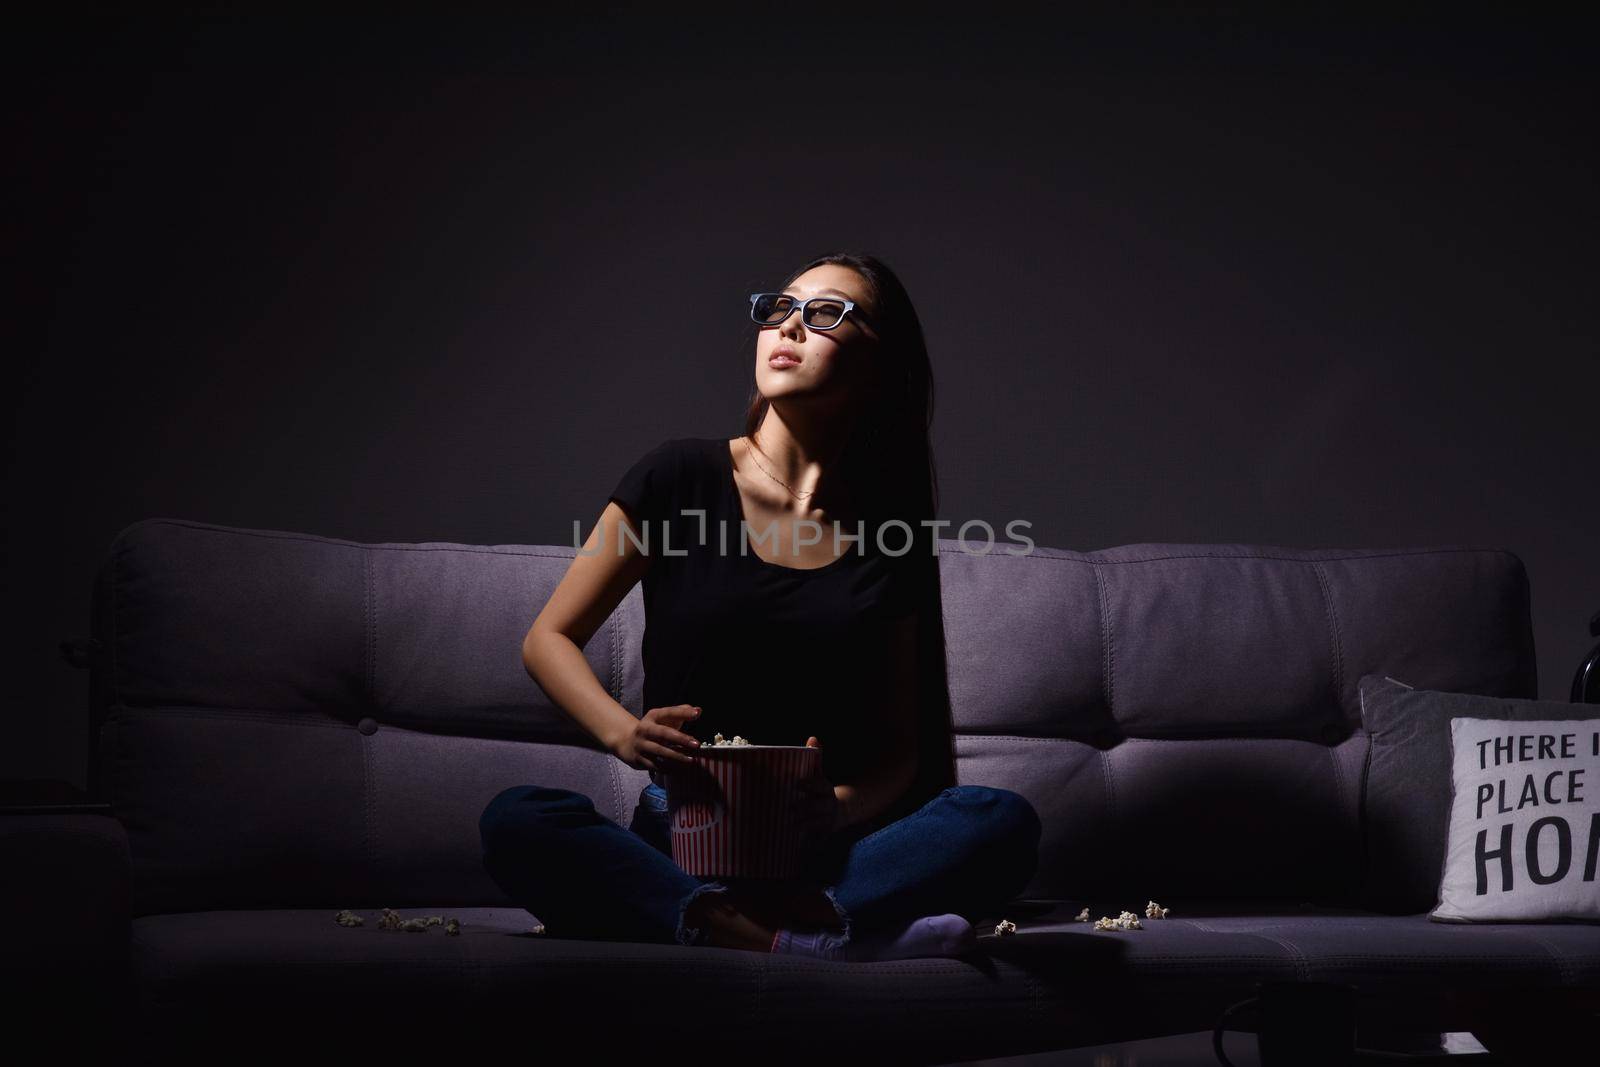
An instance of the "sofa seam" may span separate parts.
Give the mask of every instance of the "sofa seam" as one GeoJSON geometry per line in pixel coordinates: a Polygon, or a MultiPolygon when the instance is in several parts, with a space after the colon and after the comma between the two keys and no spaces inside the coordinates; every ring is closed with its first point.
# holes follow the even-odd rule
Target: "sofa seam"
{"type": "Polygon", "coordinates": [[[131,715],[158,716],[175,716],[219,720],[338,729],[348,728],[352,724],[312,712],[284,712],[273,709],[218,709],[208,705],[167,705],[140,706],[119,703],[114,705],[106,718],[118,713],[124,719],[131,715]]]}
{"type": "Polygon", "coordinates": [[[356,733],[361,750],[363,799],[362,806],[362,839],[368,874],[375,889],[378,883],[378,867],[374,835],[375,820],[374,811],[376,786],[375,781],[376,776],[372,766],[374,755],[372,737],[362,733],[357,728],[356,733]]]}
{"type": "Polygon", "coordinates": [[[614,809],[618,814],[618,821],[627,818],[628,814],[625,808],[625,801],[619,773],[616,767],[616,760],[607,753],[604,757],[613,792],[614,809]]]}
{"type": "MultiPolygon", "coordinates": [[[[364,657],[362,685],[365,709],[370,715],[377,712],[375,672],[376,644],[374,569],[372,551],[364,547],[362,551],[364,657]]],[[[375,887],[379,883],[375,826],[376,789],[375,752],[373,736],[363,733],[357,726],[356,735],[361,749],[363,781],[362,836],[368,876],[375,887]]]]}
{"type": "Polygon", "coordinates": [[[1102,778],[1105,791],[1105,817],[1109,822],[1115,818],[1115,793],[1114,776],[1110,762],[1109,749],[1096,748],[1097,757],[1102,771],[1102,778]]]}
{"type": "Polygon", "coordinates": [[[368,710],[375,714],[378,709],[376,698],[376,602],[374,568],[371,551],[366,549],[363,553],[364,668],[364,695],[368,710]]]}
{"type": "Polygon", "coordinates": [[[1344,689],[1344,670],[1342,650],[1342,636],[1337,613],[1331,591],[1331,584],[1320,561],[1314,561],[1313,566],[1324,602],[1330,632],[1334,696],[1342,721],[1344,717],[1343,695],[1344,689]]]}
{"type": "Polygon", "coordinates": [[[622,620],[618,616],[621,612],[614,612],[610,621],[611,685],[613,699],[622,702],[621,633],[622,620]]]}
{"type": "Polygon", "coordinates": [[[1557,947],[1534,932],[1523,930],[1515,932],[1541,946],[1556,966],[1557,971],[1564,985],[1575,984],[1578,976],[1577,969],[1566,956],[1561,953],[1557,947]]]}
{"type": "MultiPolygon", "coordinates": [[[[1092,571],[1096,581],[1102,649],[1103,696],[1106,702],[1107,718],[1115,725],[1113,681],[1114,674],[1112,638],[1110,628],[1108,598],[1104,580],[1098,565],[1092,571]]],[[[1114,774],[1109,755],[1109,746],[1105,748],[1095,745],[1097,760],[1100,766],[1105,797],[1106,819],[1113,818],[1115,810],[1115,789],[1114,774]]]]}
{"type": "Polygon", "coordinates": [[[1271,942],[1278,945],[1290,954],[1290,961],[1294,967],[1297,978],[1308,981],[1310,973],[1308,961],[1303,951],[1292,942],[1278,938],[1264,932],[1239,930],[1219,930],[1214,927],[1199,921],[1190,919],[1185,921],[1196,929],[1225,936],[1229,935],[1250,937],[1271,942]]]}
{"type": "Polygon", "coordinates": [[[1362,731],[1366,737],[1365,754],[1360,775],[1358,791],[1358,835],[1361,852],[1360,900],[1364,904],[1370,904],[1372,899],[1371,838],[1367,807],[1367,796],[1374,745],[1372,732],[1367,730],[1363,721],[1362,731]]]}
{"type": "MultiPolygon", "coordinates": [[[[963,973],[971,967],[957,957],[944,957],[946,965],[932,965],[920,964],[913,960],[858,961],[830,960],[823,958],[762,953],[757,953],[759,961],[751,965],[775,968],[781,965],[787,970],[800,973],[817,970],[839,971],[845,969],[871,968],[874,974],[949,975],[955,967],[960,967],[963,973]]],[[[920,958],[932,961],[933,957],[920,958]]]]}
{"type": "Polygon", "coordinates": [[[465,552],[476,554],[572,558],[578,550],[549,552],[539,551],[514,551],[495,546],[479,546],[452,543],[444,544],[369,543],[344,539],[276,531],[253,530],[168,518],[151,518],[132,525],[163,524],[204,532],[236,536],[246,536],[266,540],[283,540],[369,550],[440,552],[465,552]]]}
{"type": "Polygon", "coordinates": [[[1103,693],[1105,697],[1108,717],[1115,723],[1114,700],[1114,673],[1113,644],[1110,626],[1108,600],[1105,584],[1097,564],[1093,572],[1096,581],[1100,611],[1100,625],[1102,646],[1103,693]]]}

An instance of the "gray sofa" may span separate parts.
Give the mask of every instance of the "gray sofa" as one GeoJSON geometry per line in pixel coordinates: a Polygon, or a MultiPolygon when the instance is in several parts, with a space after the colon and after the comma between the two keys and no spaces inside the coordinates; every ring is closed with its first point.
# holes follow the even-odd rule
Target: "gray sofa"
{"type": "MultiPolygon", "coordinates": [[[[505,787],[530,781],[580,790],[625,827],[648,777],[610,757],[542,694],[520,664],[520,639],[574,555],[564,546],[359,543],[304,534],[149,518],[119,532],[94,583],[90,785],[108,812],[0,816],[0,842],[17,894],[39,920],[6,970],[11,983],[75,982],[85,1010],[153,1043],[217,1023],[235,1037],[268,1018],[279,1036],[332,1025],[369,1034],[550,1035],[592,1025],[607,1048],[689,1041],[696,1052],[761,1048],[762,1059],[870,1054],[934,1063],[1206,1029],[1262,980],[1347,982],[1358,986],[1363,1026],[1467,1031],[1534,1006],[1593,1005],[1600,988],[1600,928],[1582,924],[1460,926],[1367,907],[1386,874],[1365,865],[1362,789],[1366,749],[1355,682],[1379,670],[1421,688],[1536,697],[1527,573],[1515,554],[1486,548],[1303,549],[1229,544],[1136,544],[1097,551],[975,555],[942,540],[941,569],[959,782],[999,785],[1027,796],[1045,823],[1035,878],[1004,915],[1019,927],[970,958],[844,964],[705,947],[569,940],[531,933],[537,919],[506,898],[482,870],[477,817],[505,787]],[[458,918],[461,933],[379,930],[382,909],[458,918]],[[1152,898],[1171,912],[1132,931],[1099,931],[1073,917],[1139,913],[1152,898]],[[334,923],[343,908],[365,916],[359,928],[334,923]]],[[[642,599],[635,587],[584,650],[614,698],[640,715],[642,599]]]]}

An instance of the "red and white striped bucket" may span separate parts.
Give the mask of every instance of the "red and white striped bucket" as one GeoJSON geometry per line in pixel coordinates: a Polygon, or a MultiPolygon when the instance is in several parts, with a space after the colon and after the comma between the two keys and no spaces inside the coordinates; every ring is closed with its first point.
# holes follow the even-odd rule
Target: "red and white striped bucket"
{"type": "Polygon", "coordinates": [[[739,745],[703,747],[693,752],[693,764],[667,763],[664,784],[667,794],[673,859],[686,873],[705,877],[790,879],[799,875],[801,838],[794,806],[794,786],[803,779],[821,774],[821,749],[802,746],[739,745]]]}

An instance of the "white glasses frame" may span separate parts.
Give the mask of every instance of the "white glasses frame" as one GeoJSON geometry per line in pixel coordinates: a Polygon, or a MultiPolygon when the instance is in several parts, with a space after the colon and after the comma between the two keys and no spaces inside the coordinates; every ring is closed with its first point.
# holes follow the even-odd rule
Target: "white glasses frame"
{"type": "Polygon", "coordinates": [[[801,311],[802,319],[808,329],[826,331],[837,329],[852,313],[870,325],[871,319],[863,312],[856,311],[856,303],[840,296],[823,294],[802,300],[787,293],[775,292],[750,293],[750,314],[752,321],[763,326],[777,326],[787,320],[797,307],[801,311]],[[805,309],[813,301],[824,301],[844,304],[844,309],[838,321],[828,326],[815,326],[805,321],[805,309]],[[787,314],[775,320],[766,320],[756,317],[756,305],[760,298],[767,297],[784,297],[794,302],[787,314]]]}

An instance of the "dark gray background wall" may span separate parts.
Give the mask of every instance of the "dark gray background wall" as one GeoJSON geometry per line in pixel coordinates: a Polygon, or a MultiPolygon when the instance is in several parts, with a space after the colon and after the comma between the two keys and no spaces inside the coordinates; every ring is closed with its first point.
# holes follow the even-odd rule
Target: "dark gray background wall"
{"type": "Polygon", "coordinates": [[[8,33],[6,119],[11,319],[6,554],[8,705],[0,740],[0,777],[84,779],[86,679],[59,659],[59,639],[87,632],[92,573],[111,539],[128,522],[159,515],[373,541],[569,544],[637,454],[669,435],[736,435],[754,364],[746,297],[825,249],[870,249],[899,270],[919,305],[936,369],[943,519],[1030,520],[1037,544],[1084,550],[1143,541],[1355,546],[1484,545],[1515,550],[1531,575],[1542,697],[1563,700],[1600,598],[1600,506],[1596,499],[1595,53],[1572,25],[1178,15],[975,15],[949,22],[852,8],[831,19],[797,8],[781,23],[702,8],[697,13],[588,15],[588,21],[202,18],[133,21],[108,13],[8,33]]]}

